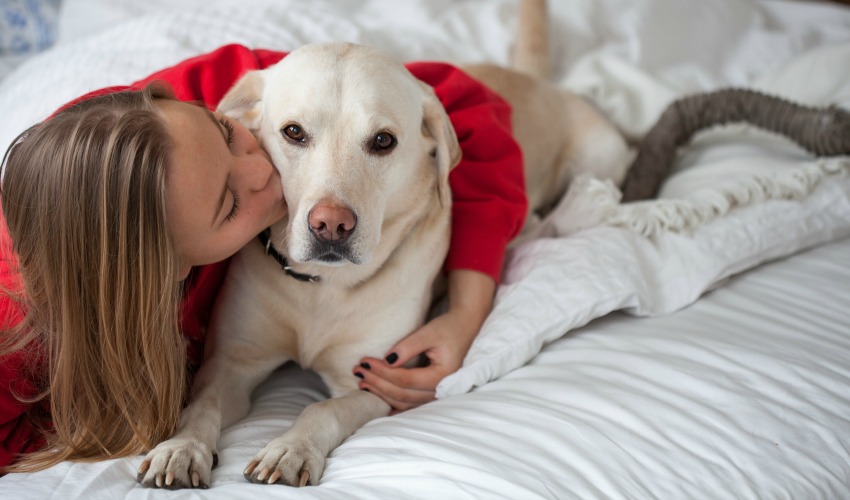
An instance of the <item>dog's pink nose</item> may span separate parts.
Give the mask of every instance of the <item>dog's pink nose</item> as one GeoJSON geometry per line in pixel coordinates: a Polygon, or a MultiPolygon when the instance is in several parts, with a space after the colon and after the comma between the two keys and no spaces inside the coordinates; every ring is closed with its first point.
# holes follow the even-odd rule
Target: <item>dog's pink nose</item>
{"type": "Polygon", "coordinates": [[[356,217],[352,210],[348,207],[332,201],[323,201],[314,206],[308,215],[308,223],[311,231],[319,241],[335,244],[342,244],[347,240],[356,227],[356,217]]]}

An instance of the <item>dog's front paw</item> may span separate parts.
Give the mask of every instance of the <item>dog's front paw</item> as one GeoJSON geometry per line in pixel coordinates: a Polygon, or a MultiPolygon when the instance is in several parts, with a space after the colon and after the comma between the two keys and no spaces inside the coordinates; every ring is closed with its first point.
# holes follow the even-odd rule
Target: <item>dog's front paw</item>
{"type": "Polygon", "coordinates": [[[211,472],[217,461],[217,454],[205,444],[193,439],[176,438],[162,442],[147,454],[138,471],[137,481],[146,487],[173,489],[192,488],[209,488],[211,472]]]}
{"type": "Polygon", "coordinates": [[[282,436],[272,441],[253,458],[244,472],[246,479],[254,483],[265,484],[283,484],[293,486],[317,485],[324,468],[325,458],[324,454],[308,441],[301,439],[296,439],[286,436],[282,436]]]}

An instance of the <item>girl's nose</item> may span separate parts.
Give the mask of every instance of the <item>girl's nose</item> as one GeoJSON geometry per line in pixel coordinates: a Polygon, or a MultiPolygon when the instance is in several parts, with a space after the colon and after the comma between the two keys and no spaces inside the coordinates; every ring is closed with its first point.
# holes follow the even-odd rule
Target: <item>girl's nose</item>
{"type": "Polygon", "coordinates": [[[268,155],[258,147],[239,159],[239,163],[240,175],[243,179],[244,184],[250,191],[260,191],[266,188],[271,180],[275,173],[275,169],[268,155]]]}

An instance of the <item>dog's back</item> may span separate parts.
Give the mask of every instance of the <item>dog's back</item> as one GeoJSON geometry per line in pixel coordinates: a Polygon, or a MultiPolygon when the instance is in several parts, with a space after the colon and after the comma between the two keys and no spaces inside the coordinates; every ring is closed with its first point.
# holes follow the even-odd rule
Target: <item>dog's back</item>
{"type": "Polygon", "coordinates": [[[524,156],[526,189],[529,201],[530,218],[545,215],[564,194],[571,179],[582,174],[613,181],[617,185],[621,184],[634,154],[622,135],[611,122],[590,103],[581,97],[550,82],[552,72],[549,36],[549,19],[546,0],[522,0],[520,4],[516,40],[509,68],[492,64],[479,64],[463,66],[464,70],[496,92],[511,104],[513,112],[513,130],[524,156]]]}

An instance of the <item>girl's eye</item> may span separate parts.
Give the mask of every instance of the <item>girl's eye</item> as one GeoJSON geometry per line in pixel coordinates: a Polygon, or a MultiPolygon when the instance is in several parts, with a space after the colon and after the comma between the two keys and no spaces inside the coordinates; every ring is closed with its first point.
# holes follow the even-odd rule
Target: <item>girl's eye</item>
{"type": "Polygon", "coordinates": [[[224,128],[226,132],[226,143],[229,145],[233,143],[234,137],[234,127],[232,123],[227,119],[222,117],[218,120],[224,128]]]}
{"type": "Polygon", "coordinates": [[[236,216],[239,210],[241,200],[238,191],[235,189],[231,188],[231,192],[233,197],[233,204],[231,209],[226,218],[227,221],[232,221],[236,216]]]}

